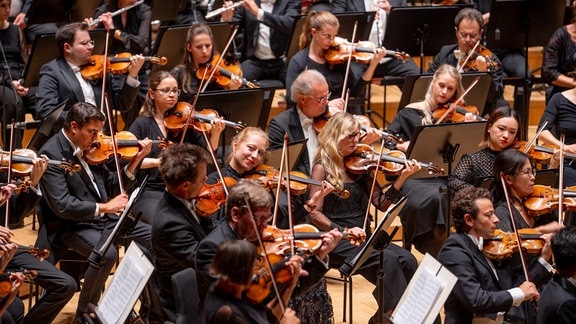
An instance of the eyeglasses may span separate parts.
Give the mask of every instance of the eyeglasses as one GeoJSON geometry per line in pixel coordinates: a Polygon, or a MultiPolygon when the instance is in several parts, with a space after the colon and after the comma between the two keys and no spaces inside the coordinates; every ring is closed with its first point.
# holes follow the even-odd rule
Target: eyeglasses
{"type": "Polygon", "coordinates": [[[89,40],[87,41],[83,41],[79,43],[80,45],[85,46],[93,46],[95,45],[95,41],[93,40],[89,40]]]}
{"type": "Polygon", "coordinates": [[[181,94],[181,90],[179,89],[174,89],[165,88],[161,89],[155,89],[155,91],[158,91],[165,95],[173,94],[177,96],[179,96],[181,94]]]}
{"type": "Polygon", "coordinates": [[[349,134],[346,138],[351,141],[352,141],[359,137],[360,135],[360,133],[358,132],[354,132],[356,133],[349,134]]]}
{"type": "Polygon", "coordinates": [[[478,36],[478,34],[472,34],[468,33],[458,32],[459,37],[463,38],[461,39],[465,39],[469,38],[472,39],[476,39],[478,36]]]}
{"type": "Polygon", "coordinates": [[[313,99],[317,102],[321,104],[326,104],[328,102],[331,95],[331,92],[329,92],[326,96],[320,97],[316,97],[309,95],[307,96],[313,99]]]}
{"type": "Polygon", "coordinates": [[[325,33],[320,29],[318,29],[318,32],[320,32],[320,34],[324,39],[329,40],[333,40],[338,36],[336,35],[331,35],[327,33],[325,33]]]}
{"type": "Polygon", "coordinates": [[[530,175],[535,176],[537,170],[533,168],[529,168],[529,169],[519,171],[518,174],[519,175],[530,175]]]}

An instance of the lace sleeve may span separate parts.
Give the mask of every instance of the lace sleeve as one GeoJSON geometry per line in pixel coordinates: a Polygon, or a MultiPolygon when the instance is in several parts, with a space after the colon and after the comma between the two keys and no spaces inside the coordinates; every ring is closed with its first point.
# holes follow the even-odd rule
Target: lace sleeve
{"type": "Polygon", "coordinates": [[[457,165],[449,176],[448,181],[448,186],[451,196],[454,196],[456,192],[466,187],[474,185],[470,182],[474,179],[470,179],[473,173],[472,171],[473,169],[474,163],[470,155],[466,154],[460,160],[457,165]]]}

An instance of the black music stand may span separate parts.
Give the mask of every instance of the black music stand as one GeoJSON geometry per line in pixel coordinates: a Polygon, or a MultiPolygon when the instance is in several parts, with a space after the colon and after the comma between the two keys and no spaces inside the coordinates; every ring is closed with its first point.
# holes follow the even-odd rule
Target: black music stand
{"type": "MultiPolygon", "coordinates": [[[[306,138],[288,144],[288,151],[289,163],[288,163],[290,170],[294,170],[295,165],[298,162],[303,151],[306,146],[308,139],[306,138]]],[[[265,164],[280,169],[281,164],[283,147],[276,147],[268,150],[265,164]]]]}
{"type": "MultiPolygon", "coordinates": [[[[176,25],[172,26],[164,26],[159,29],[153,52],[155,56],[167,58],[167,64],[162,66],[163,65],[154,64],[152,68],[151,74],[161,70],[165,70],[169,71],[177,65],[181,64],[185,51],[186,38],[187,32],[190,26],[186,25],[176,25]]],[[[221,53],[225,46],[234,25],[229,23],[207,23],[210,27],[212,31],[216,49],[221,53]]]]}
{"type": "MultiPolygon", "coordinates": [[[[379,251],[380,261],[379,267],[377,275],[378,279],[378,290],[377,295],[378,305],[382,305],[384,300],[384,277],[385,273],[384,264],[384,256],[383,251],[389,244],[393,235],[391,237],[387,232],[387,230],[403,208],[407,198],[404,196],[388,208],[382,219],[375,228],[372,234],[362,245],[359,252],[352,258],[346,259],[339,269],[340,273],[345,277],[351,277],[366,261],[370,257],[374,251],[379,251]]],[[[382,319],[387,318],[382,307],[378,307],[379,314],[378,318],[382,319]]],[[[352,310],[350,307],[350,322],[352,322],[352,310]]]]}
{"type": "Polygon", "coordinates": [[[85,18],[91,18],[95,15],[96,10],[102,1],[98,0],[83,0],[79,1],[75,1],[75,3],[71,10],[70,17],[70,22],[79,21],[84,21],[85,18]]]}
{"type": "Polygon", "coordinates": [[[152,12],[152,21],[156,20],[160,20],[162,22],[175,22],[177,19],[177,13],[185,7],[184,1],[175,1],[177,0],[169,1],[165,1],[153,0],[150,5],[152,12]]]}
{"type": "MultiPolygon", "coordinates": [[[[55,40],[55,33],[47,34],[37,35],[35,39],[26,65],[23,74],[24,86],[29,87],[38,86],[40,70],[44,64],[60,56],[60,53],[55,40]]],[[[93,50],[93,54],[103,54],[104,52],[105,39],[106,35],[104,30],[94,30],[89,32],[91,37],[95,42],[95,46],[93,50]]]]}
{"type": "Polygon", "coordinates": [[[524,79],[525,95],[521,98],[523,110],[520,113],[523,124],[522,127],[526,135],[528,127],[528,121],[529,103],[526,93],[531,86],[532,81],[529,76],[528,55],[528,47],[533,46],[545,46],[549,41],[550,37],[556,29],[562,25],[566,4],[565,0],[492,0],[490,11],[490,20],[486,29],[486,46],[489,48],[495,48],[503,50],[523,48],[525,56],[525,73],[524,79]]]}
{"type": "Polygon", "coordinates": [[[64,22],[69,22],[70,20],[72,8],[73,8],[77,0],[34,0],[31,5],[26,15],[26,22],[28,25],[45,23],[64,22]]]}
{"type": "Polygon", "coordinates": [[[402,31],[400,32],[387,32],[382,45],[388,49],[393,49],[405,52],[413,56],[420,56],[420,71],[423,72],[423,68],[424,56],[433,56],[437,54],[443,45],[455,43],[454,26],[454,18],[459,11],[465,7],[471,7],[472,5],[457,5],[452,6],[426,6],[404,7],[392,7],[391,11],[387,19],[387,30],[392,31],[402,31]]]}
{"type": "Polygon", "coordinates": [[[32,137],[27,145],[27,148],[38,152],[45,142],[62,127],[62,120],[59,119],[67,103],[68,99],[63,100],[56,108],[40,121],[38,128],[32,137]]]}

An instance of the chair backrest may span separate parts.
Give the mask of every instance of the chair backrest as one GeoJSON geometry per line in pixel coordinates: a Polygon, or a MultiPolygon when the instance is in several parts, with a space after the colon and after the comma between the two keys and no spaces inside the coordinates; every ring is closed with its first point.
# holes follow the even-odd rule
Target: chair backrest
{"type": "Polygon", "coordinates": [[[196,273],[193,268],[187,268],[174,274],[171,279],[172,283],[172,287],[174,294],[174,298],[176,305],[177,318],[176,319],[176,324],[197,323],[202,319],[199,319],[200,309],[200,299],[197,284],[196,273]]]}

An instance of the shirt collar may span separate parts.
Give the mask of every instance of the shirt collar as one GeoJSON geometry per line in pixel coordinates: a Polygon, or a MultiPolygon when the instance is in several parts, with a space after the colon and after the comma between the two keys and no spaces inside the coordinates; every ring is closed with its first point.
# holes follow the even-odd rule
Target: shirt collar
{"type": "Polygon", "coordinates": [[[482,251],[484,246],[483,239],[483,237],[478,238],[472,235],[468,234],[466,235],[474,242],[475,246],[477,246],[480,251],[482,251]]]}

